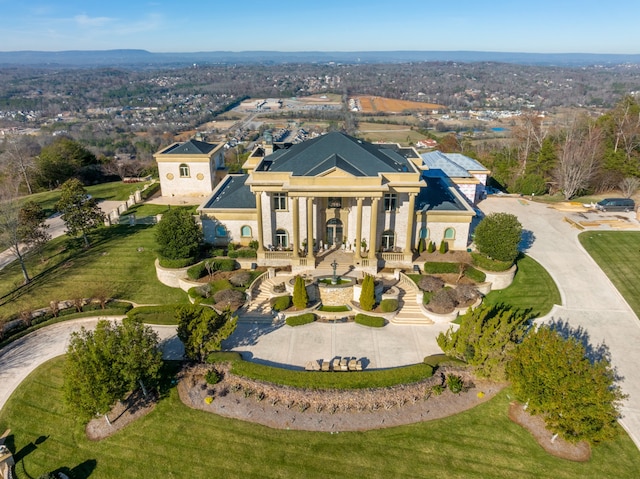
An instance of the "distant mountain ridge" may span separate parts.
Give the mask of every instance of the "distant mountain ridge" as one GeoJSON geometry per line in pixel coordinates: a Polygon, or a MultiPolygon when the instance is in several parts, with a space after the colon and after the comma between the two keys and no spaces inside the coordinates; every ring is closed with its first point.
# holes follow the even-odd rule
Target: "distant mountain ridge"
{"type": "Polygon", "coordinates": [[[79,67],[100,67],[117,66],[147,68],[159,68],[165,66],[185,66],[195,64],[231,64],[236,63],[251,64],[308,63],[397,63],[434,61],[443,62],[494,62],[530,65],[582,66],[593,65],[640,64],[640,54],[541,53],[493,52],[471,51],[373,51],[351,52],[314,52],[243,51],[239,52],[221,51],[182,53],[153,53],[145,50],[127,49],[118,50],[77,50],[52,52],[38,51],[20,51],[0,52],[0,66],[79,67]]]}

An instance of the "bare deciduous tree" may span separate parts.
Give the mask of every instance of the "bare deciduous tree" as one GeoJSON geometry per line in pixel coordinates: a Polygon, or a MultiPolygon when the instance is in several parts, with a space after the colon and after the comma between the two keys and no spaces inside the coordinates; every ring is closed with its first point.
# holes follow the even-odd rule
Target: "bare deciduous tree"
{"type": "Polygon", "coordinates": [[[640,179],[636,177],[626,177],[620,182],[619,187],[621,191],[625,198],[629,198],[637,191],[640,186],[640,179]]]}
{"type": "Polygon", "coordinates": [[[35,157],[40,153],[40,146],[32,137],[26,136],[8,138],[5,150],[2,155],[2,168],[8,177],[17,179],[14,184],[17,190],[23,181],[29,194],[32,194],[31,175],[35,168],[35,157]]]}
{"type": "Polygon", "coordinates": [[[597,170],[602,148],[602,131],[587,118],[575,119],[570,126],[564,131],[559,153],[558,164],[554,176],[557,188],[561,191],[567,201],[574,196],[581,190],[587,187],[597,170]]]}

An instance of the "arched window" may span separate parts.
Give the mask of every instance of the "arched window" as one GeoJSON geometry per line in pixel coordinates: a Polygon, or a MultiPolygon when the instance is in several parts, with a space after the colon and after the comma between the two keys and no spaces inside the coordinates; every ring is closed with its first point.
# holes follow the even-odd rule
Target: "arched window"
{"type": "Polygon", "coordinates": [[[288,246],[288,236],[287,232],[283,229],[277,229],[275,233],[275,244],[276,248],[283,249],[287,248],[288,246]]]}
{"type": "Polygon", "coordinates": [[[444,239],[446,240],[450,240],[455,239],[455,229],[453,228],[447,228],[444,233],[444,239]]]}
{"type": "Polygon", "coordinates": [[[387,230],[383,232],[382,237],[382,243],[381,245],[384,250],[391,250],[394,248],[395,244],[395,234],[393,230],[387,230]]]}
{"type": "Polygon", "coordinates": [[[190,177],[190,169],[188,165],[186,164],[180,164],[179,169],[180,173],[180,177],[190,177]]]}
{"type": "Polygon", "coordinates": [[[241,237],[251,237],[252,235],[251,227],[247,225],[245,225],[241,227],[241,237]]]}
{"type": "Polygon", "coordinates": [[[427,239],[430,237],[430,233],[428,228],[424,227],[423,227],[420,229],[419,236],[421,239],[427,239]]]}

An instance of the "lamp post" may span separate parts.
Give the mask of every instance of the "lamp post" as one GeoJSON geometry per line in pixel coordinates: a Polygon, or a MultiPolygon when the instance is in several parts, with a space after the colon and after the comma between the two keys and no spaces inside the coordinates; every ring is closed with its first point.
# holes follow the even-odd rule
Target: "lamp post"
{"type": "Polygon", "coordinates": [[[331,265],[333,268],[333,273],[332,284],[337,284],[337,277],[336,272],[338,264],[336,260],[334,258],[334,260],[331,264],[331,265]]]}

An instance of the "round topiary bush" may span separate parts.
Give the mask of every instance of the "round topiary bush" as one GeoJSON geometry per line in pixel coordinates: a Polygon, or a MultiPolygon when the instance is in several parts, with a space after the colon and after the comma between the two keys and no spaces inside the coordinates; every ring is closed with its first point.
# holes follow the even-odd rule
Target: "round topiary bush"
{"type": "Polygon", "coordinates": [[[515,215],[500,212],[487,215],[477,226],[474,233],[474,241],[479,253],[494,260],[513,263],[518,255],[518,246],[521,240],[522,234],[522,226],[515,215]]]}
{"type": "Polygon", "coordinates": [[[291,296],[282,296],[276,297],[271,299],[270,303],[273,310],[277,312],[287,310],[291,305],[291,296]]]}
{"type": "Polygon", "coordinates": [[[398,300],[396,299],[388,298],[390,299],[385,299],[380,302],[380,308],[383,313],[388,313],[396,311],[398,308],[398,300]]]}

